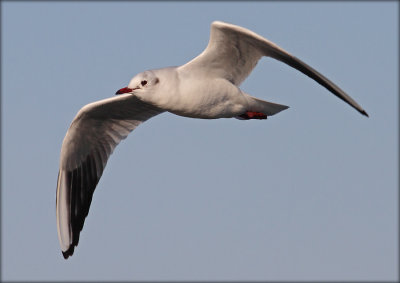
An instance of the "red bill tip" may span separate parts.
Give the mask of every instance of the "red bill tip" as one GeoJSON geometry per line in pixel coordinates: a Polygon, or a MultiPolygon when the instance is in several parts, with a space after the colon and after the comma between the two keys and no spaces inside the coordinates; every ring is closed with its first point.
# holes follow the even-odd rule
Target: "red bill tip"
{"type": "Polygon", "coordinates": [[[132,92],[133,89],[126,87],[125,88],[119,89],[115,94],[117,95],[127,93],[132,92]]]}

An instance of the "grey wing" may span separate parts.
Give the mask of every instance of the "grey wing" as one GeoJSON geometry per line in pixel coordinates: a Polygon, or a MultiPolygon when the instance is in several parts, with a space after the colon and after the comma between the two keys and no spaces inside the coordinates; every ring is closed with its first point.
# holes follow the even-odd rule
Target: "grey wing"
{"type": "Polygon", "coordinates": [[[57,225],[60,244],[64,258],[68,258],[74,252],[74,248],[78,245],[80,232],[83,227],[85,219],[88,213],[94,191],[105,167],[109,157],[120,141],[124,138],[141,123],[164,111],[141,101],[130,94],[125,94],[86,105],[78,112],[65,136],[61,149],[60,166],[57,183],[56,204],[57,225]]]}
{"type": "Polygon", "coordinates": [[[350,105],[362,114],[368,116],[366,112],[362,107],[340,88],[320,73],[299,59],[289,53],[274,43],[247,29],[238,26],[217,21],[212,23],[209,42],[205,50],[198,56],[186,64],[181,68],[195,71],[201,69],[208,74],[226,79],[238,86],[244,81],[254,68],[261,57],[266,56],[270,57],[285,63],[313,79],[326,88],[335,95],[350,105]]]}

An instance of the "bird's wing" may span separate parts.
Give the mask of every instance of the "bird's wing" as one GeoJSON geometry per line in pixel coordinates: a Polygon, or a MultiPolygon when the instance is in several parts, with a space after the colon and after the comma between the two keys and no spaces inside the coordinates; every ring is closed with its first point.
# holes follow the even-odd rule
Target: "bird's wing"
{"type": "Polygon", "coordinates": [[[362,114],[368,116],[364,109],[348,95],[336,85],[320,73],[308,65],[286,51],[274,43],[251,31],[242,27],[217,21],[212,23],[211,27],[210,38],[208,45],[202,53],[191,61],[181,67],[194,72],[201,70],[205,73],[210,75],[227,79],[237,86],[238,86],[246,79],[262,56],[268,56],[285,63],[313,79],[360,112],[362,114]]]}
{"type": "Polygon", "coordinates": [[[125,94],[119,96],[94,102],[83,107],[78,113],[72,122],[63,142],[61,150],[60,165],[57,184],[56,205],[57,224],[59,240],[64,258],[68,258],[74,251],[74,247],[78,245],[80,231],[83,227],[85,219],[88,213],[94,191],[109,158],[117,144],[141,123],[154,116],[164,111],[145,103],[130,94],[125,94]]]}

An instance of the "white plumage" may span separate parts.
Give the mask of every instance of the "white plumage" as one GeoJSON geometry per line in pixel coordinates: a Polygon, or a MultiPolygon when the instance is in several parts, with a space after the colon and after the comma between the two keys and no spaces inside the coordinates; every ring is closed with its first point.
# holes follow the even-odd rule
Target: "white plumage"
{"type": "Polygon", "coordinates": [[[183,66],[146,71],[135,76],[127,87],[118,91],[119,96],[88,104],[80,110],[72,122],[62,144],[57,189],[56,207],[58,235],[63,255],[67,258],[72,255],[87,216],[94,191],[109,157],[118,143],[140,124],[148,119],[165,111],[186,117],[210,119],[222,118],[255,119],[264,119],[289,107],[255,98],[242,91],[239,87],[256,65],[261,56],[271,57],[289,65],[310,77],[365,116],[368,116],[364,109],[341,89],[317,71],[273,43],[251,31],[241,27],[221,22],[214,22],[211,26],[210,40],[206,49],[197,57],[183,66]]]}

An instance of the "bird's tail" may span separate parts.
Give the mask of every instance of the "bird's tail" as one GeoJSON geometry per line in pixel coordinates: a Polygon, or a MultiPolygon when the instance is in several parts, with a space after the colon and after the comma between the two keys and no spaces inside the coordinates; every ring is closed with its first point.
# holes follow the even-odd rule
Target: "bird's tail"
{"type": "Polygon", "coordinates": [[[249,108],[248,111],[260,112],[268,116],[271,116],[275,114],[280,113],[279,112],[289,108],[289,106],[274,103],[259,99],[251,96],[247,94],[244,94],[248,101],[249,108]]]}

